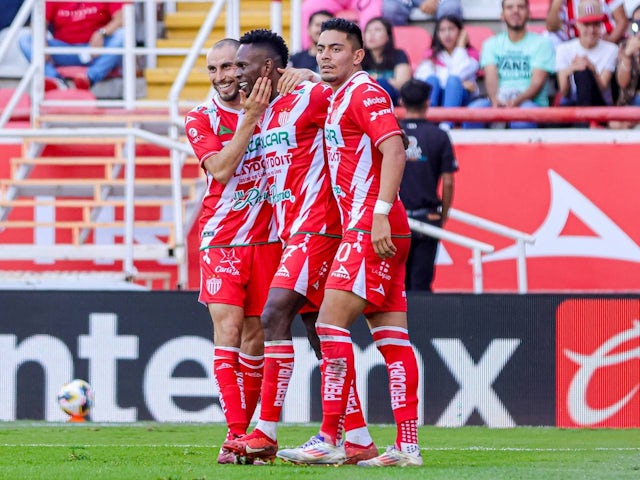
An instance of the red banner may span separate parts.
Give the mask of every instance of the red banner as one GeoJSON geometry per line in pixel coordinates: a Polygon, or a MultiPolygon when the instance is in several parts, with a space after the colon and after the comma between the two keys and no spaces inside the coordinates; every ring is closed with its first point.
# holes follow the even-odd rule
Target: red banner
{"type": "MultiPolygon", "coordinates": [[[[639,144],[600,144],[582,145],[523,143],[517,144],[468,144],[455,146],[460,168],[455,177],[456,182],[454,208],[536,236],[535,245],[526,245],[529,292],[619,292],[640,290],[640,202],[636,197],[640,166],[637,157],[639,144]]],[[[450,219],[446,226],[447,230],[469,236],[493,245],[496,251],[483,257],[483,284],[485,292],[517,292],[516,248],[513,240],[450,219]]],[[[441,246],[434,285],[435,292],[473,292],[471,251],[445,241],[441,246]]],[[[54,269],[91,270],[97,266],[89,262],[59,262],[41,265],[33,262],[3,262],[2,268],[20,270],[50,270],[54,269]]],[[[188,236],[189,258],[189,288],[196,290],[199,286],[197,250],[199,244],[195,227],[188,236]]],[[[171,285],[175,285],[176,266],[170,261],[164,262],[143,262],[137,266],[142,272],[163,272],[172,274],[171,285]]],[[[9,178],[9,157],[19,155],[20,146],[4,146],[0,154],[0,178],[9,178]]],[[[15,243],[16,230],[6,229],[0,236],[0,243],[15,243]]],[[[99,270],[122,268],[118,261],[109,267],[100,263],[99,270]]],[[[32,216],[34,212],[14,211],[14,217],[32,216]]],[[[154,214],[166,221],[169,210],[154,214]]],[[[108,243],[111,237],[102,234],[101,242],[108,243]]],[[[58,212],[59,218],[64,220],[64,212],[58,212]]],[[[113,236],[123,232],[106,232],[113,236]]],[[[151,231],[145,235],[160,235],[151,231]]]]}
{"type": "Polygon", "coordinates": [[[556,408],[557,416],[556,425],[560,427],[640,427],[640,302],[636,300],[581,299],[564,301],[557,310],[556,335],[556,371],[557,375],[556,408]]]}
{"type": "MultiPolygon", "coordinates": [[[[506,144],[502,145],[459,145],[455,147],[461,170],[455,176],[454,208],[536,236],[535,245],[526,245],[529,292],[593,291],[638,291],[640,287],[640,205],[636,194],[640,170],[637,145],[598,144],[594,145],[506,144]]],[[[446,230],[467,235],[495,246],[495,251],[483,257],[484,291],[517,291],[515,241],[451,220],[446,225],[446,230]]],[[[471,250],[444,242],[438,260],[434,285],[435,291],[472,291],[471,250]]]]}

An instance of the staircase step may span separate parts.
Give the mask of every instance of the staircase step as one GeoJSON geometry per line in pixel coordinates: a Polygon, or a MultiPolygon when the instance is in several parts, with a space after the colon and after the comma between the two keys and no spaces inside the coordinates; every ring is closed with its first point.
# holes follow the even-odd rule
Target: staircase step
{"type": "MultiPolygon", "coordinates": [[[[188,11],[184,12],[169,13],[165,17],[165,27],[167,30],[176,29],[186,29],[199,30],[206,17],[206,12],[194,12],[188,11]]],[[[240,22],[241,30],[253,28],[268,28],[270,25],[270,15],[269,10],[245,10],[243,7],[240,22]]],[[[226,23],[226,15],[223,11],[220,16],[216,19],[215,26],[224,26],[226,23]]],[[[290,26],[290,13],[283,10],[282,19],[283,26],[290,26]]]]}
{"type": "MultiPolygon", "coordinates": [[[[166,30],[166,39],[189,40],[193,43],[198,31],[197,29],[179,28],[179,29],[166,30]]],[[[204,45],[211,46],[216,42],[226,37],[225,27],[223,26],[215,26],[204,45]]],[[[259,25],[248,26],[242,25],[240,29],[240,34],[256,28],[269,28],[266,21],[259,25]]],[[[284,25],[282,35],[288,46],[290,43],[290,28],[286,25],[284,25]]]]}
{"type": "MultiPolygon", "coordinates": [[[[177,54],[175,55],[162,55],[157,57],[157,67],[162,68],[167,67],[178,68],[183,64],[186,54],[177,54]]],[[[193,39],[188,39],[158,39],[155,45],[159,48],[171,48],[190,49],[193,44],[193,39]]],[[[206,68],[206,54],[204,53],[197,58],[195,67],[206,68]]],[[[206,45],[211,45],[215,42],[211,41],[206,43],[206,45]]]]}
{"type": "MultiPolygon", "coordinates": [[[[212,2],[176,2],[176,11],[180,12],[191,11],[201,11],[208,12],[212,5],[212,2]]],[[[267,0],[242,0],[240,6],[241,11],[250,10],[255,10],[259,9],[269,11],[271,2],[267,0]]],[[[282,3],[282,7],[283,11],[290,11],[291,7],[289,0],[284,0],[282,3]]],[[[223,7],[222,11],[226,11],[226,7],[223,7]]]]}
{"type": "MultiPolygon", "coordinates": [[[[166,99],[173,83],[179,72],[179,67],[164,67],[160,68],[148,69],[144,72],[147,83],[147,99],[159,100],[160,99],[166,99]]],[[[208,95],[211,86],[206,69],[196,67],[189,75],[185,86],[180,95],[180,100],[200,102],[204,101],[208,95]]]]}

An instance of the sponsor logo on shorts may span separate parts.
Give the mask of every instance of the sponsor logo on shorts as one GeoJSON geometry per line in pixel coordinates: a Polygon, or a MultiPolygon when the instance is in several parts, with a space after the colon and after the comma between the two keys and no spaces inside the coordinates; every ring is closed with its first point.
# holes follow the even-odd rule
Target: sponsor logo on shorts
{"type": "Polygon", "coordinates": [[[372,273],[373,273],[378,276],[387,281],[391,279],[391,275],[389,273],[390,268],[390,264],[384,261],[379,264],[377,269],[372,269],[372,273]]]}
{"type": "Polygon", "coordinates": [[[379,284],[379,286],[375,288],[370,288],[371,291],[378,293],[383,296],[385,295],[385,291],[383,285],[381,284],[379,284]]]}
{"type": "Polygon", "coordinates": [[[336,270],[331,273],[331,276],[348,280],[352,279],[351,278],[349,273],[344,266],[344,265],[341,264],[336,270]]]}
{"type": "Polygon", "coordinates": [[[290,277],[290,274],[288,270],[285,265],[282,265],[278,270],[275,275],[277,277],[290,277]]]}
{"type": "Polygon", "coordinates": [[[206,280],[206,288],[208,292],[212,295],[216,295],[219,291],[222,285],[222,279],[218,277],[213,277],[206,280]]]}

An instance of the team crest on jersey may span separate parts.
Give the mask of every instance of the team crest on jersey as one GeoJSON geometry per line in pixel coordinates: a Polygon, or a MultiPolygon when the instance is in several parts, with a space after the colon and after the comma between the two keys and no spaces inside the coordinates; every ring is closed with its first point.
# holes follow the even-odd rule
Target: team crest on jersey
{"type": "Polygon", "coordinates": [[[290,111],[288,110],[283,110],[279,112],[278,117],[278,122],[280,126],[287,124],[290,116],[290,111]]]}
{"type": "Polygon", "coordinates": [[[212,295],[216,295],[219,291],[222,285],[222,279],[218,277],[213,277],[206,280],[206,288],[208,292],[212,295]]]}
{"type": "Polygon", "coordinates": [[[351,278],[349,273],[344,266],[344,265],[340,264],[340,265],[336,270],[331,273],[331,276],[334,277],[341,278],[346,280],[350,280],[351,278]]]}

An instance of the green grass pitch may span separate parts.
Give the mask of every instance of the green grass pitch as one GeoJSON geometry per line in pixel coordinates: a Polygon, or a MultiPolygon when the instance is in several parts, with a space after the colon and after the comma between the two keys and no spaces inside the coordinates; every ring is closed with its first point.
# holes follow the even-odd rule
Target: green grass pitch
{"type": "MultiPolygon", "coordinates": [[[[369,469],[353,466],[329,467],[301,467],[276,461],[273,465],[260,466],[242,465],[217,465],[215,459],[226,428],[222,425],[146,423],[126,424],[65,424],[21,421],[17,422],[0,422],[0,479],[21,480],[127,479],[176,480],[290,480],[337,479],[341,480],[398,479],[572,479],[640,479],[640,430],[579,429],[571,430],[553,428],[523,427],[508,429],[491,429],[482,427],[446,428],[420,427],[420,438],[425,465],[420,468],[393,468],[369,469]]],[[[317,432],[318,425],[282,425],[279,431],[280,447],[288,447],[300,444],[317,432]]],[[[371,433],[380,449],[394,441],[395,428],[391,426],[370,426],[371,433]]]]}

